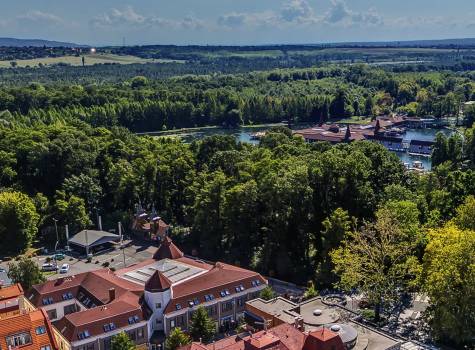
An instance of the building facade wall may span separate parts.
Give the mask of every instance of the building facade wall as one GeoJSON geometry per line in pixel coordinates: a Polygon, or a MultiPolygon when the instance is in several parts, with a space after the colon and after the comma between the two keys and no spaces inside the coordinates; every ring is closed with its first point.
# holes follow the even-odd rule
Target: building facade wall
{"type": "MultiPolygon", "coordinates": [[[[217,330],[221,327],[231,322],[238,322],[240,317],[242,317],[246,307],[246,301],[258,298],[260,291],[266,287],[266,285],[262,285],[258,287],[253,288],[241,293],[237,293],[227,298],[216,299],[212,302],[206,303],[199,305],[207,308],[208,314],[216,323],[217,330]]],[[[189,308],[168,314],[164,315],[164,332],[167,336],[173,328],[178,327],[185,331],[188,330],[194,309],[195,311],[199,306],[193,308],[189,308]]]]}

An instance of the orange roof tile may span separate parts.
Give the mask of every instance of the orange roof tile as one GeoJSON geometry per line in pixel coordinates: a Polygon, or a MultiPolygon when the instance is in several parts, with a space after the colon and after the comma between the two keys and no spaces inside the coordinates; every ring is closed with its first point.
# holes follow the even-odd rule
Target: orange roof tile
{"type": "Polygon", "coordinates": [[[24,350],[38,350],[43,346],[50,345],[51,350],[56,350],[57,348],[51,326],[44,311],[40,310],[36,310],[29,313],[25,313],[6,319],[0,321],[0,348],[5,349],[9,349],[6,339],[7,336],[24,332],[29,332],[31,339],[31,343],[21,347],[24,350]],[[36,330],[39,327],[43,327],[46,332],[42,334],[37,334],[36,330]]]}

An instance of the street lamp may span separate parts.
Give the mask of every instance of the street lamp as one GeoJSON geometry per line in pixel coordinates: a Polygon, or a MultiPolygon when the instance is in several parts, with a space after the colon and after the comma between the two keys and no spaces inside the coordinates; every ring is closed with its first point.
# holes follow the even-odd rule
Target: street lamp
{"type": "Polygon", "coordinates": [[[58,266],[57,262],[57,258],[56,254],[57,250],[57,247],[59,243],[59,237],[57,225],[58,220],[54,218],[53,219],[55,226],[56,236],[57,240],[55,246],[55,256],[54,254],[55,265],[56,271],[58,271],[57,266],[58,266]]]}

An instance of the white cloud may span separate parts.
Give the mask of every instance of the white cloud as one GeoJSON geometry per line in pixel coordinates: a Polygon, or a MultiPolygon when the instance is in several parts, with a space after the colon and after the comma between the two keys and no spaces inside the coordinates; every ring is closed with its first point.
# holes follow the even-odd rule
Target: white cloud
{"type": "Polygon", "coordinates": [[[20,15],[16,17],[16,20],[21,22],[25,22],[54,25],[63,24],[64,20],[61,18],[51,13],[44,12],[37,10],[33,10],[31,11],[30,11],[25,14],[20,15]]]}
{"type": "Polygon", "coordinates": [[[91,20],[90,23],[93,27],[106,28],[122,27],[126,26],[141,27],[156,27],[180,29],[199,29],[205,27],[205,22],[192,16],[187,16],[179,20],[164,18],[153,15],[143,15],[136,12],[132,6],[127,6],[122,9],[113,8],[109,12],[96,17],[91,20]]]}
{"type": "Polygon", "coordinates": [[[295,22],[299,23],[314,22],[318,21],[315,15],[314,10],[306,0],[291,0],[284,4],[281,10],[280,15],[283,20],[289,22],[295,22]]]}
{"type": "Polygon", "coordinates": [[[365,12],[360,12],[354,11],[349,8],[347,4],[344,0],[332,0],[332,5],[325,15],[324,18],[325,23],[329,24],[349,26],[353,25],[364,26],[371,26],[383,24],[384,20],[382,16],[378,14],[376,10],[372,8],[365,12]]]}
{"type": "Polygon", "coordinates": [[[271,26],[276,25],[278,21],[278,18],[273,11],[265,11],[267,12],[245,13],[238,13],[234,12],[220,16],[217,22],[219,26],[231,28],[246,27],[271,26]]]}

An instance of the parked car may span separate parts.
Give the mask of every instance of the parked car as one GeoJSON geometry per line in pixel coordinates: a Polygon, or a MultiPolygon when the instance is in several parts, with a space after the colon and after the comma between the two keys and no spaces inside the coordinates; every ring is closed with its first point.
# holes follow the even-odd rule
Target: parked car
{"type": "Polygon", "coordinates": [[[56,265],[52,263],[46,263],[42,265],[42,271],[48,272],[53,271],[57,271],[58,268],[57,265],[56,265]]]}
{"type": "Polygon", "coordinates": [[[58,261],[64,260],[65,256],[63,253],[57,253],[53,256],[53,260],[54,259],[58,261]]]}
{"type": "Polygon", "coordinates": [[[68,264],[63,264],[61,267],[59,272],[63,274],[68,272],[70,268],[70,265],[68,264]]]}

